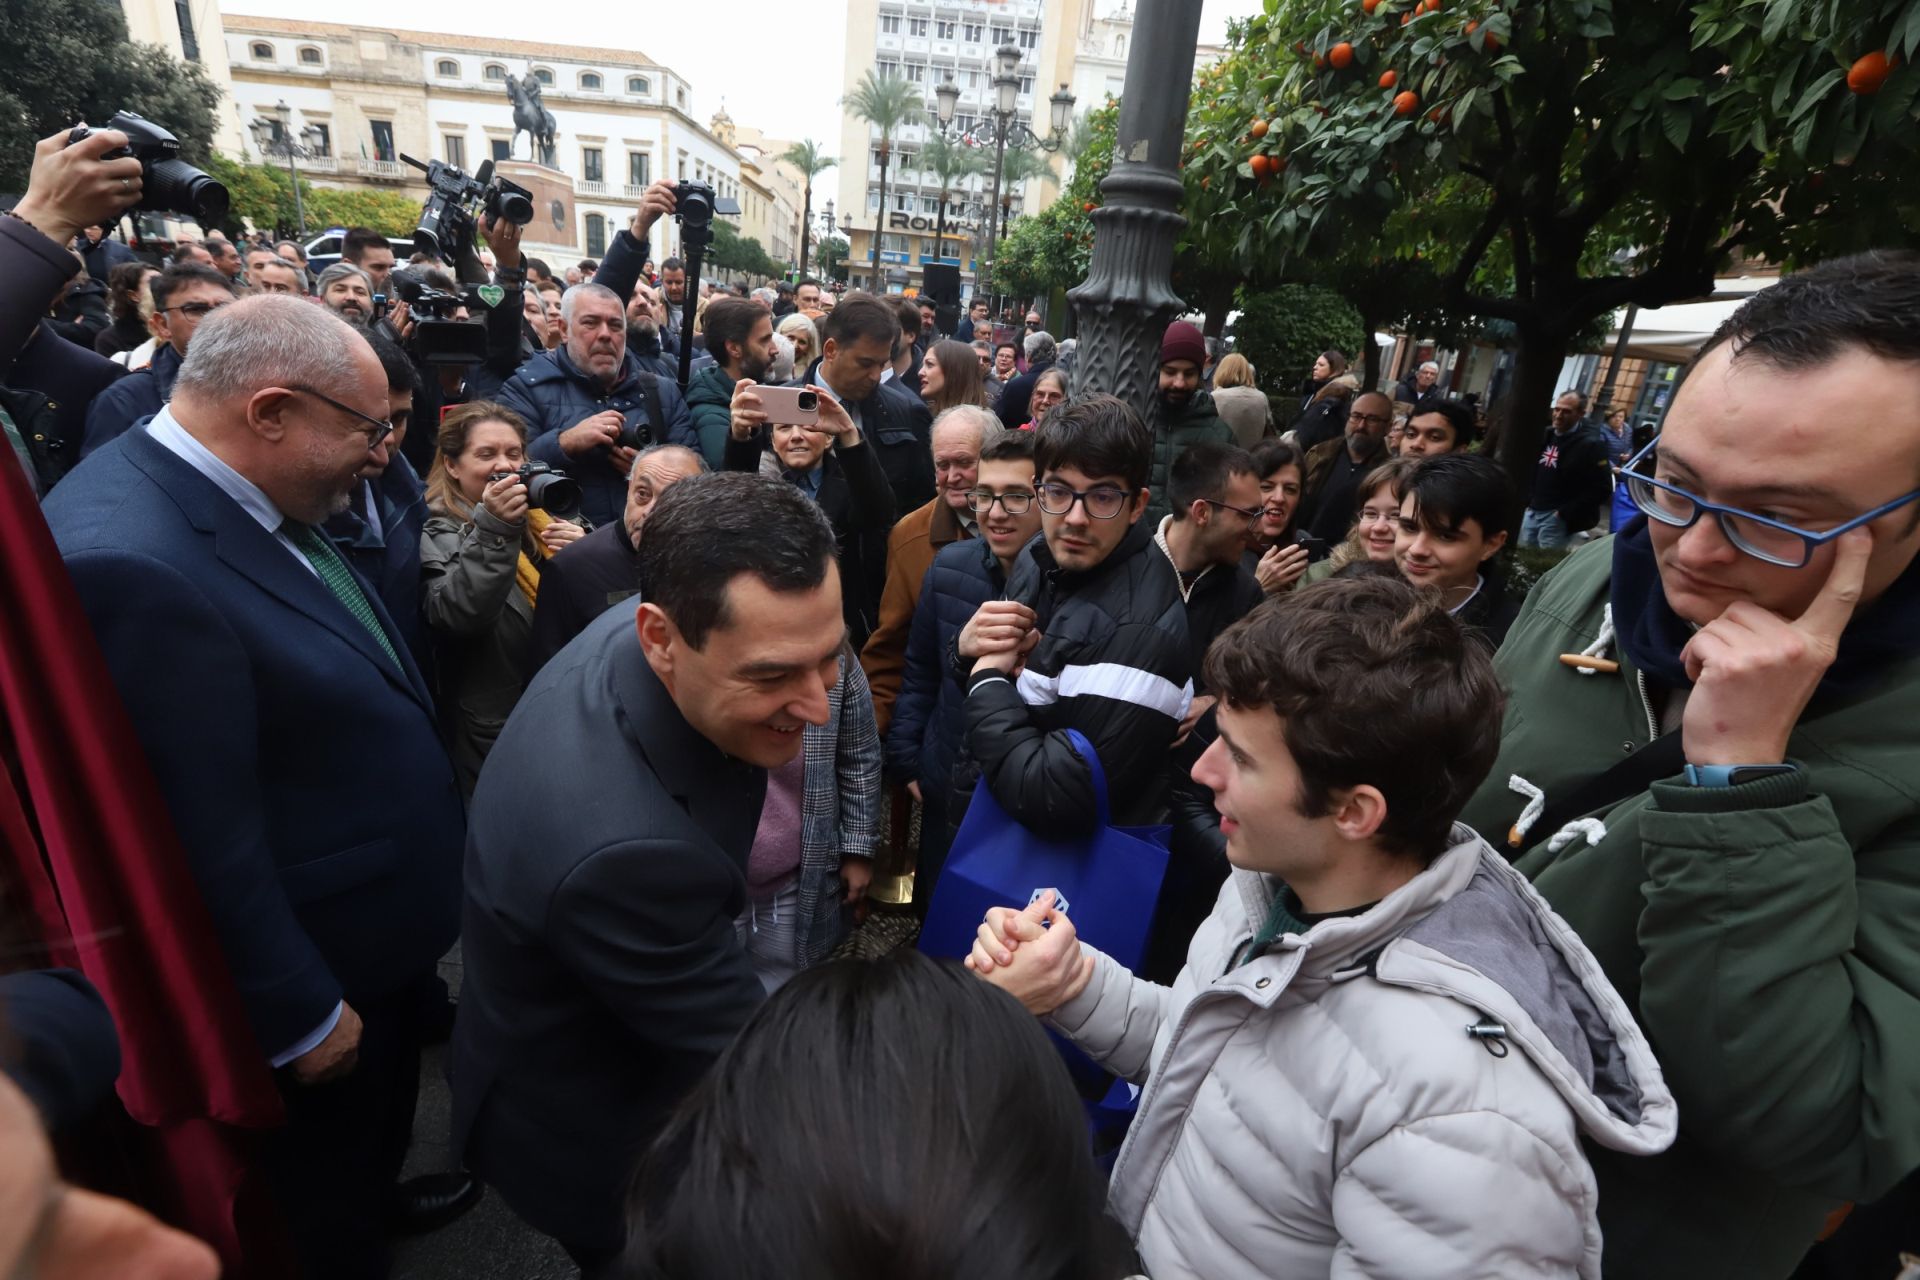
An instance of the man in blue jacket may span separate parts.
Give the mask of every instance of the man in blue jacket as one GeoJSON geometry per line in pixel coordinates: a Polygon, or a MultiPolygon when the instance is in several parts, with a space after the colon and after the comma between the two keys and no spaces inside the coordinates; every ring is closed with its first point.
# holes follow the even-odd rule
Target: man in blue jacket
{"type": "Polygon", "coordinates": [[[413,1122],[425,1005],[437,963],[457,935],[464,816],[425,683],[380,595],[353,571],[318,526],[346,504],[369,457],[389,450],[388,377],[364,339],[326,309],[289,296],[257,296],[234,304],[200,325],[167,407],[86,459],[51,495],[44,513],[166,802],[263,1057],[275,1067],[289,1124],[269,1138],[265,1158],[306,1275],[377,1277],[387,1273],[385,1223],[413,1122]]]}
{"type": "Polygon", "coordinates": [[[582,488],[582,513],[595,527],[619,519],[624,506],[627,477],[639,448],[652,443],[675,443],[698,449],[698,437],[679,387],[645,368],[627,346],[626,300],[600,284],[581,284],[568,290],[561,304],[567,339],[563,346],[534,356],[502,386],[498,400],[527,419],[530,438],[528,457],[566,471],[582,488]]]}

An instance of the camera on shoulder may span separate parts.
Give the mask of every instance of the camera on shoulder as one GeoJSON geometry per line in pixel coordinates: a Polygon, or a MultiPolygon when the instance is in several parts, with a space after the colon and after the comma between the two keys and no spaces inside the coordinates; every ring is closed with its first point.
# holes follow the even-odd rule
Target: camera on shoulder
{"type": "Polygon", "coordinates": [[[532,193],[507,179],[494,174],[492,158],[483,161],[474,175],[438,160],[422,162],[403,154],[400,159],[425,173],[430,191],[414,234],[415,249],[448,262],[472,247],[480,213],[523,227],[533,221],[532,193]]]}

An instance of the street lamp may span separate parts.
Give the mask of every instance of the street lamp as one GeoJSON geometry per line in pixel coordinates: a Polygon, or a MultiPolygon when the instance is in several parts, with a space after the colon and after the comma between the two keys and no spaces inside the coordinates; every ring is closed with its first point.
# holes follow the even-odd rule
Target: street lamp
{"type": "Polygon", "coordinates": [[[307,231],[296,162],[300,158],[312,158],[318,154],[322,135],[320,128],[310,124],[300,130],[297,142],[292,131],[292,109],[283,98],[274,108],[274,118],[256,117],[249,127],[261,156],[280,156],[286,159],[294,194],[299,234],[303,241],[307,231]]]}
{"type": "MultiPolygon", "coordinates": [[[[988,250],[984,273],[990,289],[997,244],[992,210],[1003,208],[1001,193],[1005,148],[1010,142],[1056,153],[1065,143],[1075,99],[1065,82],[1050,98],[1049,134],[1037,134],[1025,121],[1015,120],[1020,83],[1019,69],[1022,53],[1010,43],[994,51],[991,85],[994,95],[985,137],[976,129],[972,135],[981,142],[991,140],[995,148],[992,188],[988,204],[988,250]]],[[[949,75],[936,89],[934,114],[940,134],[945,135],[952,125],[961,91],[949,75]]]]}

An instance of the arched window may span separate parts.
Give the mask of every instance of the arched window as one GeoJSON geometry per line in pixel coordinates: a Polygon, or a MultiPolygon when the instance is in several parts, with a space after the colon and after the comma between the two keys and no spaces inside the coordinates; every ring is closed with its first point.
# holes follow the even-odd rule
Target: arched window
{"type": "Polygon", "coordinates": [[[579,78],[579,86],[581,90],[597,92],[601,91],[603,87],[603,78],[598,72],[582,72],[579,78]]]}
{"type": "Polygon", "coordinates": [[[538,83],[544,86],[552,86],[555,82],[554,74],[550,68],[534,68],[533,73],[538,83]]]}
{"type": "Polygon", "coordinates": [[[606,221],[602,214],[590,213],[585,216],[585,251],[587,256],[598,259],[606,255],[606,221]]]}
{"type": "Polygon", "coordinates": [[[256,42],[251,45],[251,55],[255,60],[270,61],[274,59],[274,51],[271,44],[264,42],[256,42]]]}
{"type": "Polygon", "coordinates": [[[1114,57],[1119,58],[1125,56],[1126,50],[1126,38],[1123,36],[1116,36],[1114,40],[1114,57]]]}
{"type": "Polygon", "coordinates": [[[449,59],[442,59],[437,62],[437,74],[443,77],[457,77],[460,72],[459,64],[455,60],[449,59]]]}
{"type": "Polygon", "coordinates": [[[317,47],[307,46],[299,49],[298,59],[300,63],[306,65],[320,65],[322,61],[322,56],[320,51],[317,47]]]}
{"type": "Polygon", "coordinates": [[[651,93],[650,82],[646,76],[634,76],[627,79],[627,93],[644,96],[651,93]]]}
{"type": "Polygon", "coordinates": [[[503,65],[496,63],[489,63],[485,65],[483,74],[485,79],[491,81],[502,81],[506,79],[508,73],[503,65]]]}

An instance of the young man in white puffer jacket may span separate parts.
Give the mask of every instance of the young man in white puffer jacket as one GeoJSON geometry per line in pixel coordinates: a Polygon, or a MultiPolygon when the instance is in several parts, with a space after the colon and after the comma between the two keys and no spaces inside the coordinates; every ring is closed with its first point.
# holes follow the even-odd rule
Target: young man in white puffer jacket
{"type": "Polygon", "coordinates": [[[1596,1189],[1581,1141],[1643,1155],[1666,1149],[1676,1134],[1676,1109],[1646,1040],[1582,943],[1495,851],[1453,818],[1495,758],[1503,699],[1486,652],[1433,599],[1394,579],[1330,581],[1268,602],[1223,635],[1207,657],[1221,731],[1193,774],[1214,791],[1233,871],[1172,989],[1141,980],[1078,938],[1049,895],[1027,910],[994,909],[967,962],[1145,1093],[1113,1174],[1110,1203],[1154,1280],[1297,1280],[1326,1277],[1404,1280],[1601,1275],[1596,1189]]]}

